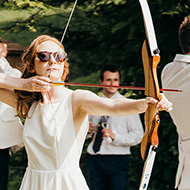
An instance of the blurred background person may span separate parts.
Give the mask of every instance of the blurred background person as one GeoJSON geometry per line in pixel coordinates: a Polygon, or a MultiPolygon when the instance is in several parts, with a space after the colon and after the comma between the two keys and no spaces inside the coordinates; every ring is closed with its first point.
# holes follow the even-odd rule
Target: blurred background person
{"type": "MultiPolygon", "coordinates": [[[[89,133],[92,133],[94,129],[98,132],[93,136],[92,140],[87,149],[88,155],[88,174],[90,189],[93,190],[127,190],[127,175],[129,168],[129,161],[127,156],[131,154],[130,147],[139,144],[141,141],[144,133],[141,121],[139,115],[118,116],[110,117],[105,116],[103,117],[89,115],[89,133]]],[[[121,75],[119,70],[116,66],[108,65],[101,70],[100,77],[100,83],[104,85],[109,85],[120,86],[120,79],[121,75]]],[[[118,92],[118,88],[108,87],[103,89],[103,93],[102,97],[112,99],[117,99],[126,98],[118,92]]]]}
{"type": "MultiPolygon", "coordinates": [[[[9,157],[10,159],[9,151],[9,147],[5,146],[6,142],[2,142],[0,148],[0,190],[7,190],[8,183],[9,165],[9,157]]],[[[5,57],[6,57],[8,52],[7,49],[7,44],[5,44],[0,41],[0,73],[4,73],[13,76],[21,76],[21,72],[20,71],[16,69],[11,67],[9,63],[6,59],[5,57]]],[[[8,117],[7,114],[9,114],[13,113],[12,117],[14,117],[15,114],[16,116],[16,112],[12,112],[13,110],[14,109],[5,104],[1,102],[0,103],[0,115],[2,119],[2,114],[3,114],[5,110],[9,109],[11,109],[11,113],[10,110],[9,110],[6,113],[6,117],[8,117]]],[[[8,123],[4,122],[5,123],[0,122],[1,135],[0,136],[3,135],[4,128],[8,128],[6,130],[7,132],[9,128],[8,123]]],[[[18,119],[15,118],[17,117],[13,118],[13,122],[11,118],[11,121],[12,125],[15,120],[15,124],[17,124],[18,120],[18,119]]],[[[0,143],[2,141],[3,141],[1,137],[0,143]]],[[[11,134],[11,132],[15,133],[12,131],[10,131],[11,134]]],[[[9,139],[9,137],[6,138],[9,139]]],[[[9,118],[7,121],[8,122],[9,118]]],[[[15,136],[17,135],[16,133],[15,136]]],[[[20,123],[19,124],[20,126],[20,123]]]]}
{"type": "Polygon", "coordinates": [[[189,117],[190,99],[189,101],[190,81],[190,15],[185,17],[181,24],[179,28],[178,35],[179,43],[181,47],[182,54],[176,54],[174,60],[170,63],[165,66],[162,72],[162,82],[163,88],[171,88],[180,89],[184,92],[178,93],[173,93],[165,92],[166,97],[173,103],[173,110],[170,114],[173,121],[176,126],[178,135],[179,137],[178,141],[179,159],[178,169],[177,171],[175,188],[179,188],[179,190],[190,190],[190,163],[189,165],[190,159],[190,136],[189,117]]]}

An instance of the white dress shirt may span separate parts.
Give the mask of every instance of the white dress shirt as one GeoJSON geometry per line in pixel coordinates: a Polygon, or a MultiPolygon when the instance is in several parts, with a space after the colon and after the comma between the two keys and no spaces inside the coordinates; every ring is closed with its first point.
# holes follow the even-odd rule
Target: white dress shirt
{"type": "Polygon", "coordinates": [[[173,109],[170,113],[174,123],[176,126],[179,137],[178,143],[179,153],[179,162],[178,169],[176,177],[176,189],[177,187],[181,190],[185,190],[190,189],[190,132],[190,77],[190,55],[177,54],[174,59],[173,62],[166,65],[162,72],[162,82],[163,88],[181,89],[184,92],[173,93],[175,92],[163,92],[166,96],[173,104],[173,109]]]}
{"type": "MultiPolygon", "coordinates": [[[[114,141],[110,142],[109,142],[104,139],[103,140],[100,149],[97,153],[94,153],[93,149],[92,148],[94,140],[94,138],[87,148],[87,152],[92,155],[98,154],[107,155],[122,155],[131,154],[130,150],[130,146],[133,146],[138,144],[141,142],[144,132],[141,121],[139,115],[132,115],[128,116],[119,116],[109,117],[107,123],[108,121],[108,126],[112,131],[114,133],[115,137],[114,141]]],[[[89,119],[95,125],[97,125],[100,121],[101,120],[101,116],[91,116],[90,114],[89,119]]],[[[118,93],[120,92],[116,92],[110,99],[115,99],[126,98],[120,94],[118,93]]],[[[102,97],[106,98],[104,95],[102,97]]]]}
{"type": "MultiPolygon", "coordinates": [[[[0,102],[0,149],[7,148],[12,146],[17,145],[22,143],[22,134],[23,126],[18,117],[15,117],[16,113],[14,109],[6,104],[5,104],[2,102],[0,102]]],[[[4,57],[0,57],[0,73],[4,73],[8,75],[16,77],[20,77],[21,76],[21,72],[18,70],[11,67],[9,63],[4,57]]]]}

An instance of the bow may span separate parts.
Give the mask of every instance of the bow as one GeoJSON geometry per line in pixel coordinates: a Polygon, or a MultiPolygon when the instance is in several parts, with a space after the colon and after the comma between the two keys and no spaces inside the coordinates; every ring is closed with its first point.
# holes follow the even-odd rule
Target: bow
{"type": "MultiPolygon", "coordinates": [[[[151,15],[147,1],[148,0],[139,0],[144,20],[145,29],[146,33],[146,38],[143,44],[142,49],[142,57],[144,69],[145,81],[145,95],[152,97],[160,101],[160,93],[158,80],[157,75],[157,66],[160,60],[159,51],[157,44],[155,33],[152,20],[151,15]]],[[[141,156],[145,162],[144,166],[140,185],[139,190],[147,190],[148,184],[152,170],[153,165],[156,154],[156,150],[158,146],[159,142],[158,136],[157,132],[160,121],[159,114],[156,105],[149,105],[145,113],[145,133],[141,143],[141,156]],[[148,150],[149,147],[149,152],[148,150]]]]}

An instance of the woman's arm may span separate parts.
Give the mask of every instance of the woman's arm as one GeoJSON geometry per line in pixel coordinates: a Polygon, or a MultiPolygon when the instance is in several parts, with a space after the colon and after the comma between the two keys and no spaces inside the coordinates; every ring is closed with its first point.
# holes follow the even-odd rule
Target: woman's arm
{"type": "Polygon", "coordinates": [[[9,76],[4,74],[0,74],[0,101],[1,101],[15,108],[16,108],[17,104],[17,98],[15,92],[14,94],[14,89],[19,90],[29,91],[33,91],[38,92],[47,91],[49,84],[47,83],[49,80],[47,77],[37,76],[25,79],[23,78],[18,78],[9,76]]]}
{"type": "Polygon", "coordinates": [[[24,82],[23,79],[18,78],[16,77],[12,77],[8,75],[4,74],[1,73],[0,76],[0,88],[13,89],[21,90],[24,82]]]}
{"type": "Polygon", "coordinates": [[[11,77],[9,76],[4,74],[0,74],[0,101],[1,101],[15,108],[16,108],[17,104],[17,100],[16,95],[14,92],[14,89],[19,89],[21,85],[20,83],[20,79],[19,78],[11,77]]]}
{"type": "Polygon", "coordinates": [[[172,108],[172,104],[166,99],[164,95],[162,95],[162,100],[159,102],[153,98],[149,97],[145,99],[131,100],[133,99],[119,99],[111,100],[113,99],[103,98],[99,97],[93,93],[88,91],[87,91],[78,90],[73,93],[73,103],[74,113],[80,114],[79,113],[95,115],[106,115],[113,116],[130,115],[137,114],[145,112],[147,108],[149,103],[156,104],[159,110],[160,111],[165,110],[170,112],[172,108]]]}
{"type": "Polygon", "coordinates": [[[17,100],[16,95],[12,89],[0,89],[0,95],[1,93],[0,97],[0,101],[4,103],[9,105],[10,106],[14,108],[16,108],[17,104],[17,100]]]}

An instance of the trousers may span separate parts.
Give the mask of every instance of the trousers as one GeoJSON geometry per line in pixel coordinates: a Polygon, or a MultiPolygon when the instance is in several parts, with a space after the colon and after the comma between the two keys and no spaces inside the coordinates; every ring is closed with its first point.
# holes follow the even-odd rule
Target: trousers
{"type": "Polygon", "coordinates": [[[9,148],[5,148],[7,149],[0,149],[0,190],[7,190],[8,182],[9,161],[9,148]]]}
{"type": "Polygon", "coordinates": [[[90,190],[127,190],[127,175],[129,167],[128,155],[92,155],[88,154],[88,160],[87,164],[88,172],[88,181],[90,188],[90,190]]]}

